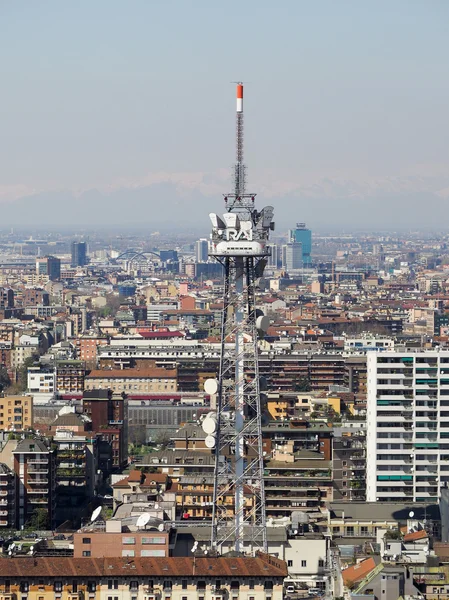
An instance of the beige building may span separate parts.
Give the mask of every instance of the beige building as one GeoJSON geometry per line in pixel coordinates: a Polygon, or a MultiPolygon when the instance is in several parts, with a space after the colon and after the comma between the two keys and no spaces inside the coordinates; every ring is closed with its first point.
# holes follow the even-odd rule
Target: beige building
{"type": "Polygon", "coordinates": [[[109,558],[73,558],[69,557],[47,558],[8,558],[0,561],[0,579],[2,583],[2,598],[11,600],[25,595],[32,600],[53,600],[57,597],[63,600],[78,600],[83,597],[92,600],[107,600],[111,599],[130,600],[137,598],[147,600],[283,600],[283,581],[287,574],[286,563],[272,556],[261,554],[256,557],[201,557],[109,558]]]}
{"type": "Polygon", "coordinates": [[[9,430],[15,430],[20,431],[32,428],[33,424],[33,396],[29,395],[17,396],[8,396],[0,395],[0,429],[9,430]]]}
{"type": "Polygon", "coordinates": [[[85,390],[104,389],[110,389],[115,393],[125,392],[129,394],[140,394],[160,392],[164,393],[177,391],[177,369],[172,370],[161,368],[148,368],[146,369],[128,369],[94,370],[85,378],[85,390]]]}

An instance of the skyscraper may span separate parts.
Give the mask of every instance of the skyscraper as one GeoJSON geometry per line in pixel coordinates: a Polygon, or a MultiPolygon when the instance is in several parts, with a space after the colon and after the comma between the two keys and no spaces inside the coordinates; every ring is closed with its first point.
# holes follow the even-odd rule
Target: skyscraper
{"type": "Polygon", "coordinates": [[[303,266],[303,257],[302,244],[297,242],[291,242],[286,245],[285,258],[285,267],[288,272],[301,269],[303,266]]]}
{"type": "Polygon", "coordinates": [[[302,246],[302,258],[303,266],[307,266],[311,264],[312,236],[311,230],[306,228],[306,223],[297,223],[296,228],[289,231],[289,241],[292,243],[300,243],[302,246]]]}
{"type": "Polygon", "coordinates": [[[61,271],[61,262],[59,258],[52,256],[48,256],[44,257],[38,257],[36,260],[36,271],[37,275],[47,275],[52,281],[60,279],[61,271]]]}
{"type": "Polygon", "coordinates": [[[195,258],[196,262],[203,263],[208,261],[208,240],[206,239],[201,239],[195,242],[195,258]]]}
{"type": "Polygon", "coordinates": [[[277,269],[279,265],[279,259],[280,249],[278,245],[274,244],[270,244],[269,246],[270,250],[270,254],[268,258],[267,266],[273,269],[277,269]]]}
{"type": "Polygon", "coordinates": [[[71,267],[85,266],[87,263],[87,246],[86,242],[79,242],[73,241],[71,247],[71,267]]]}

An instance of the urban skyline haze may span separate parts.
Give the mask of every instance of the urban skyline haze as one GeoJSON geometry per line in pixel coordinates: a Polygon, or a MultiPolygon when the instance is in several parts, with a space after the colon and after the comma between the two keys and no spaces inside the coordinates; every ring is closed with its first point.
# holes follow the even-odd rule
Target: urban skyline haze
{"type": "Polygon", "coordinates": [[[305,220],[312,229],[362,227],[384,228],[442,227],[441,216],[449,195],[449,149],[447,145],[449,92],[449,44],[446,33],[449,7],[446,1],[314,2],[247,0],[222,3],[176,1],[92,2],[63,3],[43,0],[39,2],[0,2],[0,31],[4,53],[0,66],[3,116],[0,152],[0,205],[2,225],[47,226],[67,225],[143,226],[208,229],[207,212],[222,209],[222,194],[231,188],[231,168],[234,158],[234,95],[231,80],[245,80],[245,148],[249,187],[260,195],[259,204],[274,204],[280,228],[305,220]]]}

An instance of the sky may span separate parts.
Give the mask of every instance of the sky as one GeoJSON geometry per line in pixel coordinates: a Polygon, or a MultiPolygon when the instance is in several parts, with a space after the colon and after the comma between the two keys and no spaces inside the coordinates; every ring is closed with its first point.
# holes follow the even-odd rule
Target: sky
{"type": "Polygon", "coordinates": [[[231,168],[234,158],[235,80],[245,81],[245,161],[248,167],[248,189],[257,192],[259,205],[272,204],[281,227],[304,220],[312,227],[439,227],[449,198],[449,2],[445,0],[239,0],[128,0],[79,0],[72,2],[41,0],[0,0],[0,223],[40,225],[66,223],[69,208],[73,224],[140,224],[208,227],[207,211],[222,209],[222,194],[231,189],[231,168]]]}

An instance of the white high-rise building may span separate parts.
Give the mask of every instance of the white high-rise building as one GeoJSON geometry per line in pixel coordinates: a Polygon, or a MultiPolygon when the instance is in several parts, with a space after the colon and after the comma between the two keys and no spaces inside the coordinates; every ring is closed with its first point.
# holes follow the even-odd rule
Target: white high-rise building
{"type": "Polygon", "coordinates": [[[268,259],[267,267],[269,268],[276,269],[278,268],[279,260],[279,246],[275,244],[269,244],[270,252],[268,259]]]}
{"type": "Polygon", "coordinates": [[[291,242],[286,245],[285,269],[289,272],[296,270],[300,270],[303,266],[302,248],[302,244],[299,242],[291,242]]]}
{"type": "Polygon", "coordinates": [[[440,488],[449,482],[449,351],[431,351],[412,353],[390,352],[372,352],[367,354],[368,384],[367,411],[367,501],[396,501],[419,502],[436,501],[440,495],[440,488]]]}
{"type": "Polygon", "coordinates": [[[195,258],[196,262],[198,262],[203,263],[208,261],[208,240],[206,239],[201,239],[195,242],[195,258]]]}

